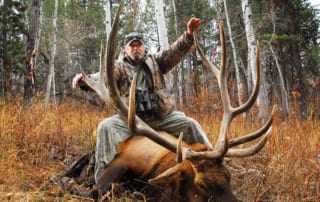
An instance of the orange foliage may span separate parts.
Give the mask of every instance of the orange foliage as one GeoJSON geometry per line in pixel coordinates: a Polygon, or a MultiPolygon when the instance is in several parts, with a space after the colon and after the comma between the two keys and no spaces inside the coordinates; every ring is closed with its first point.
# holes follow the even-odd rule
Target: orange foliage
{"type": "Polygon", "coordinates": [[[0,130],[0,136],[1,140],[0,145],[0,172],[1,176],[7,176],[0,181],[0,193],[4,193],[5,199],[9,198],[18,199],[7,193],[28,192],[38,190],[42,186],[49,183],[48,179],[53,174],[67,169],[73,161],[83,154],[93,149],[94,142],[93,133],[99,121],[103,119],[106,115],[101,109],[89,105],[89,104],[71,101],[58,105],[57,111],[53,105],[45,114],[43,103],[36,103],[30,106],[22,106],[18,104],[10,103],[1,103],[0,130]]]}
{"type": "MultiPolygon", "coordinates": [[[[1,113],[0,118],[0,175],[4,177],[0,178],[0,201],[22,201],[27,198],[33,201],[55,201],[59,200],[88,201],[90,200],[64,194],[58,187],[48,181],[51,176],[68,168],[75,159],[93,149],[95,142],[94,138],[95,130],[99,122],[108,115],[104,109],[90,105],[86,103],[72,100],[67,100],[57,107],[51,106],[47,112],[43,112],[43,103],[36,103],[30,106],[22,106],[18,104],[0,102],[1,113]]],[[[238,198],[244,201],[318,201],[320,196],[320,172],[320,126],[319,121],[302,121],[294,118],[287,121],[282,121],[276,118],[273,127],[272,135],[264,149],[254,157],[226,159],[226,165],[232,173],[232,189],[238,198]]],[[[199,92],[197,98],[190,98],[193,106],[184,106],[188,115],[198,120],[212,141],[215,141],[219,131],[221,115],[221,107],[219,103],[219,99],[205,93],[199,92]],[[212,106],[207,108],[200,106],[212,106]]],[[[229,132],[230,137],[235,137],[251,132],[261,124],[255,117],[254,110],[248,114],[246,121],[241,117],[237,117],[233,122],[229,132]]]]}

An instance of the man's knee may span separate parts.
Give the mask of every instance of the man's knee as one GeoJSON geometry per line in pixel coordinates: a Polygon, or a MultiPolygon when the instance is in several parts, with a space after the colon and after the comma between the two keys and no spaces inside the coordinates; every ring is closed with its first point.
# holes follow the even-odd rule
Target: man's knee
{"type": "Polygon", "coordinates": [[[98,130],[101,129],[102,129],[110,127],[111,124],[112,126],[112,119],[111,118],[107,118],[105,119],[98,124],[98,130]]]}
{"type": "Polygon", "coordinates": [[[190,117],[185,117],[185,121],[188,129],[190,128],[191,129],[196,129],[200,127],[200,124],[194,119],[190,117]]]}
{"type": "Polygon", "coordinates": [[[185,134],[185,141],[190,144],[197,143],[203,143],[209,145],[211,145],[206,135],[198,121],[190,117],[185,116],[185,128],[183,131],[185,134]]]}
{"type": "Polygon", "coordinates": [[[107,135],[108,133],[115,128],[116,128],[116,123],[117,123],[115,118],[111,117],[109,118],[107,118],[102,121],[98,124],[97,133],[98,136],[103,135],[107,135]]]}

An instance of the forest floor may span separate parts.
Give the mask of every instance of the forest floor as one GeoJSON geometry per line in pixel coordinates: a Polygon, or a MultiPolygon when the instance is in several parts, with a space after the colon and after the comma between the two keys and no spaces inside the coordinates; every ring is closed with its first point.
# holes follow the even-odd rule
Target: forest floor
{"type": "MultiPolygon", "coordinates": [[[[37,103],[23,107],[18,103],[0,101],[0,108],[1,112],[0,119],[0,177],[0,201],[91,201],[93,200],[64,193],[58,186],[50,181],[51,177],[57,173],[67,170],[74,161],[94,148],[96,127],[103,118],[109,116],[111,110],[107,110],[103,107],[94,106],[83,101],[67,100],[55,107],[52,103],[45,113],[43,103],[37,103]]],[[[251,157],[225,159],[225,163],[231,173],[231,184],[234,194],[242,201],[297,201],[316,202],[320,201],[320,120],[303,120],[293,117],[285,121],[278,119],[276,113],[271,136],[262,151],[251,157]]],[[[214,140],[219,130],[219,113],[203,113],[185,112],[190,116],[198,120],[206,132],[210,134],[209,139],[214,140]]],[[[231,136],[249,133],[261,125],[256,119],[249,115],[246,121],[241,117],[235,119],[230,130],[231,136]]],[[[135,201],[128,195],[126,199],[120,201],[135,201]]]]}

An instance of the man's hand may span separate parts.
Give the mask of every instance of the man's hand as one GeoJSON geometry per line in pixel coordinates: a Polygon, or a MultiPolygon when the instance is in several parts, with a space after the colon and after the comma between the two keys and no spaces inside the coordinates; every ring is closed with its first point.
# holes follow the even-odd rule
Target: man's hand
{"type": "Polygon", "coordinates": [[[72,84],[72,88],[75,89],[77,86],[79,82],[83,77],[82,73],[78,74],[73,78],[72,84]]]}
{"type": "Polygon", "coordinates": [[[199,30],[201,25],[201,21],[200,18],[191,18],[188,23],[187,26],[187,32],[188,36],[192,37],[193,35],[193,31],[197,31],[199,30]]]}

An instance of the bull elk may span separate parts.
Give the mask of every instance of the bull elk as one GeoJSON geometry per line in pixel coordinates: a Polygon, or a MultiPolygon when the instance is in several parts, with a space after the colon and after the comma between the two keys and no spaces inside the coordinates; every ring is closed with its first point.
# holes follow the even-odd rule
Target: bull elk
{"type": "Polygon", "coordinates": [[[220,91],[224,111],[219,134],[214,149],[209,148],[203,144],[188,145],[182,141],[182,134],[179,140],[167,133],[159,132],[154,130],[135,114],[135,78],[132,82],[129,106],[120,97],[114,77],[114,62],[116,46],[117,34],[119,27],[119,18],[121,7],[119,7],[116,15],[108,41],[106,49],[101,51],[100,78],[97,82],[93,81],[84,74],[84,80],[91,88],[95,90],[102,100],[109,102],[109,97],[113,106],[122,117],[128,121],[128,126],[132,133],[132,137],[119,145],[117,155],[114,160],[110,163],[99,181],[88,191],[79,193],[86,195],[92,195],[98,192],[103,192],[110,188],[113,182],[120,182],[126,174],[130,173],[130,176],[164,187],[164,191],[158,196],[152,195],[152,197],[165,201],[237,201],[230,188],[230,175],[228,170],[223,164],[223,157],[244,157],[253,155],[260,151],[264,146],[271,130],[272,120],[272,114],[268,121],[258,130],[250,134],[229,140],[227,136],[229,126],[233,118],[251,108],[257,97],[259,89],[260,72],[259,59],[259,46],[257,46],[256,68],[257,77],[253,91],[247,102],[238,107],[232,107],[227,88],[227,80],[228,70],[226,66],[226,47],[223,27],[221,21],[219,25],[222,48],[221,64],[219,69],[206,59],[198,43],[196,33],[194,33],[195,44],[204,65],[208,67],[213,73],[217,79],[220,91]],[[249,147],[244,149],[234,148],[234,147],[248,142],[260,138],[260,140],[249,147]]]}

